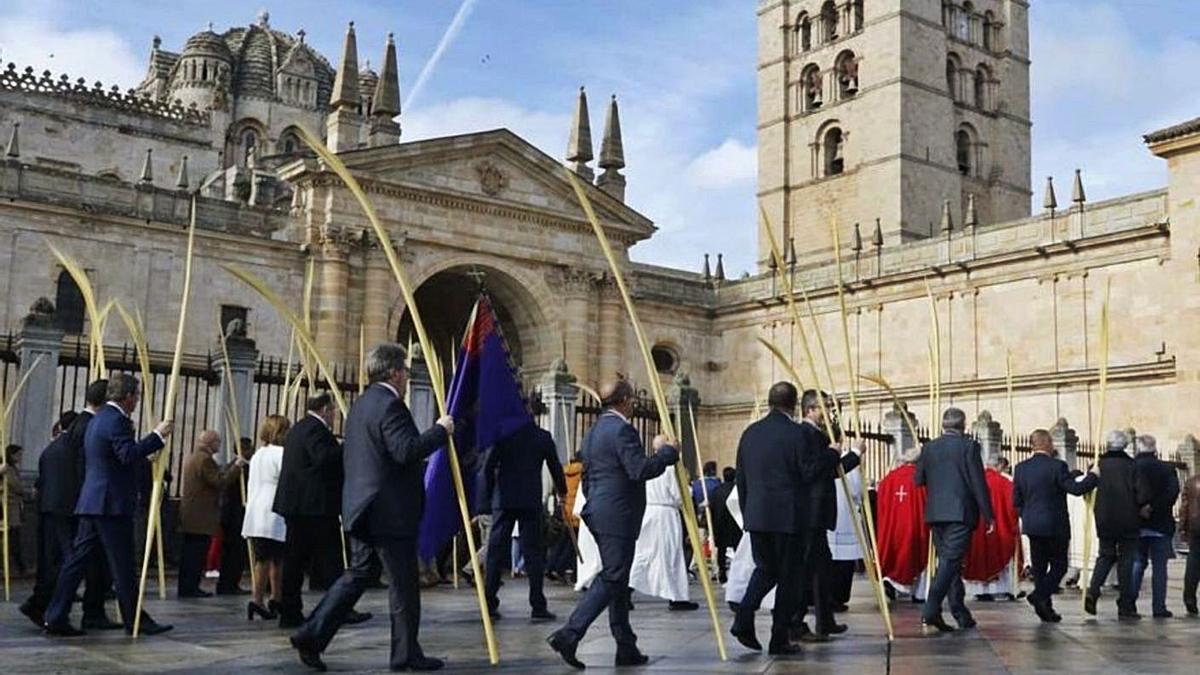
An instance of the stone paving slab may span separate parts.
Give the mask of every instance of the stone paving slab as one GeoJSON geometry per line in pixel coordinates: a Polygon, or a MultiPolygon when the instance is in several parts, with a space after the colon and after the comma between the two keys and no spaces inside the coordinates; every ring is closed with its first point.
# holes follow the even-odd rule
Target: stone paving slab
{"type": "MultiPolygon", "coordinates": [[[[979,630],[927,638],[919,635],[919,607],[901,599],[892,607],[897,640],[889,647],[865,579],[856,580],[850,612],[838,616],[851,627],[849,632],[829,644],[806,646],[804,656],[784,661],[749,652],[728,638],[729,661],[718,661],[707,611],[668,612],[664,601],[638,596],[632,619],[642,649],[653,658],[649,665],[638,670],[666,673],[884,673],[930,675],[937,673],[1200,673],[1200,620],[1183,617],[1176,585],[1171,590],[1171,603],[1180,616],[1174,619],[1118,623],[1111,593],[1101,600],[1099,618],[1083,616],[1077,592],[1059,596],[1056,603],[1065,620],[1060,625],[1041,624],[1024,601],[970,604],[980,625],[979,630]]],[[[176,624],[174,632],[134,641],[117,631],[66,640],[46,638],[16,611],[16,602],[0,605],[0,672],[7,674],[62,673],[305,673],[275,622],[245,621],[245,597],[175,600],[148,599],[148,608],[158,620],[176,624]]],[[[488,666],[472,589],[441,587],[423,593],[422,642],[428,654],[448,659],[448,671],[463,673],[550,673],[569,672],[543,642],[556,624],[529,624],[525,605],[526,587],[522,580],[509,580],[501,593],[504,618],[496,624],[502,659],[500,667],[488,666]]],[[[342,630],[324,656],[332,672],[386,672],[388,650],[387,593],[370,590],[358,605],[376,615],[368,623],[342,630]]],[[[589,664],[588,672],[612,672],[613,645],[603,614],[579,649],[580,658],[589,664]]],[[[569,587],[547,584],[550,608],[564,620],[577,596],[569,587]]],[[[761,612],[758,623],[760,638],[765,639],[770,618],[761,612]]],[[[25,598],[29,588],[19,583],[12,594],[15,601],[25,598]]],[[[726,632],[732,616],[722,603],[720,617],[726,632]]],[[[304,600],[310,609],[320,597],[309,593],[304,600]]],[[[699,586],[693,585],[693,598],[700,597],[699,586]]]]}

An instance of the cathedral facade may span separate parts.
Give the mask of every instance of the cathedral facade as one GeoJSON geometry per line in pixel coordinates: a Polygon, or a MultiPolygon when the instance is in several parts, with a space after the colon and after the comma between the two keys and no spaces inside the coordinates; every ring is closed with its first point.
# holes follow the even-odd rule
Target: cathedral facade
{"type": "MultiPolygon", "coordinates": [[[[628,276],[664,382],[687,379],[700,392],[699,420],[705,455],[731,464],[737,436],[771,382],[785,375],[757,338],[772,340],[808,374],[801,336],[823,336],[835,390],[844,398],[852,383],[847,370],[886,377],[921,422],[931,421],[926,396],[936,314],[943,402],[1007,423],[1006,364],[1011,357],[1015,426],[1024,432],[1065,418],[1087,439],[1098,422],[1099,316],[1106,288],[1112,288],[1107,420],[1158,435],[1162,445],[1179,443],[1198,426],[1184,405],[1200,384],[1200,340],[1187,328],[1200,324],[1200,223],[1193,200],[1200,194],[1200,124],[1188,123],[1147,135],[1149,150],[1167,159],[1171,181],[1162,189],[1094,203],[1086,199],[1083,174],[1062,187],[1062,203],[1048,182],[1037,213],[1031,205],[1028,4],[1021,0],[759,0],[759,199],[786,254],[782,270],[772,263],[762,228],[755,276],[727,280],[720,265],[692,272],[632,262],[628,250],[655,233],[652,221],[626,203],[621,123],[616,98],[605,102],[596,146],[586,94],[579,91],[567,151],[560,161],[504,128],[405,143],[394,43],[382,44],[379,73],[359,67],[360,48],[349,25],[341,53],[332,61],[262,17],[248,27],[201,31],[173,53],[154,40],[144,81],[129,93],[11,66],[0,72],[0,129],[8,140],[0,171],[0,328],[14,332],[37,297],[57,299],[64,315],[73,290],[45,244],[51,241],[83,263],[101,298],[119,298],[145,315],[152,350],[168,351],[174,343],[190,197],[197,194],[197,248],[186,352],[204,355],[214,342],[214,323],[242,317],[262,353],[281,357],[289,351],[289,328],[267,304],[219,267],[235,262],[300,304],[307,269],[312,268],[314,328],[319,349],[332,361],[356,363],[359,341],[407,340],[411,321],[369,224],[347,188],[303,147],[298,128],[312,129],[345,161],[369,193],[418,289],[416,298],[440,352],[452,350],[480,281],[490,290],[515,359],[529,383],[564,363],[575,377],[591,386],[619,371],[644,381],[640,355],[606,264],[564,171],[582,178],[628,276]],[[811,301],[812,319],[794,326],[776,273],[787,274],[811,301]],[[837,288],[844,292],[848,340],[844,340],[837,288]],[[843,244],[835,264],[833,227],[843,244]]],[[[893,408],[890,395],[865,380],[856,383],[865,419],[880,420],[893,408]]],[[[85,317],[64,318],[70,335],[86,334],[85,317]]],[[[128,339],[114,321],[106,334],[114,346],[128,339]]]]}

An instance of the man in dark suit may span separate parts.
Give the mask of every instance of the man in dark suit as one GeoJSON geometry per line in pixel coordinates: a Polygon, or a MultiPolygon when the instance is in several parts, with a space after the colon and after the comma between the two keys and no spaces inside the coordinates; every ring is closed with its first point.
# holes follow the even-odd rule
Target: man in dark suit
{"type": "MultiPolygon", "coordinates": [[[[37,483],[39,518],[39,539],[38,572],[32,594],[19,610],[40,628],[44,623],[44,612],[49,604],[64,560],[70,554],[78,525],[75,509],[84,477],[84,440],[88,424],[105,402],[107,391],[107,380],[98,380],[89,384],[85,392],[86,408],[69,423],[60,423],[62,431],[47,447],[40,456],[37,483]]],[[[104,554],[97,549],[85,569],[86,588],[83,598],[83,614],[82,625],[83,629],[108,630],[123,628],[123,624],[113,621],[107,616],[104,606],[107,591],[111,585],[104,554]]]]}
{"type": "Polygon", "coordinates": [[[629,623],[629,582],[637,538],[640,533],[646,505],[645,482],[662,474],[678,461],[679,455],[672,440],[660,434],[652,442],[655,455],[647,456],[638,433],[628,421],[634,410],[635,394],[631,385],[623,378],[602,386],[600,394],[605,409],[585,438],[580,454],[584,464],[582,487],[586,501],[581,515],[596,540],[603,568],[579,602],[565,625],[548,637],[547,642],[572,668],[582,669],[586,666],[575,657],[577,646],[594,620],[607,608],[611,632],[617,644],[615,663],[618,667],[646,664],[649,659],[637,649],[637,638],[629,623]]]}
{"type": "Polygon", "coordinates": [[[342,504],[343,524],[350,536],[351,568],[329,589],[309,618],[290,639],[305,664],[324,671],[321,655],[366,588],[371,578],[369,559],[377,551],[390,576],[389,603],[391,622],[391,670],[437,670],[443,666],[443,661],[425,656],[418,641],[420,610],[416,540],[423,510],[425,458],[446,444],[454,425],[451,416],[444,416],[431,428],[420,434],[403,399],[408,377],[405,348],[397,344],[385,343],[374,347],[367,356],[366,367],[371,384],[354,404],[347,419],[344,455],[345,483],[342,504]]]}
{"type": "Polygon", "coordinates": [[[937,571],[927,596],[922,615],[923,629],[928,631],[954,632],[941,616],[941,607],[944,599],[948,599],[951,613],[961,629],[973,628],[976,623],[964,602],[965,590],[962,580],[962,568],[974,529],[981,517],[986,522],[988,535],[994,530],[994,519],[979,444],[965,435],[966,416],[962,410],[952,407],[945,411],[942,418],[943,435],[925,445],[917,461],[914,483],[927,488],[925,522],[930,525],[938,559],[937,571]]]}
{"type": "Polygon", "coordinates": [[[848,626],[836,622],[833,609],[832,581],[831,577],[832,557],[828,542],[828,532],[836,529],[838,512],[836,490],[840,489],[839,465],[846,474],[852,471],[860,464],[861,446],[853,446],[843,455],[825,433],[824,413],[829,404],[823,407],[816,390],[806,390],[801,400],[803,418],[800,424],[805,452],[809,454],[808,464],[814,467],[803,487],[809,505],[805,524],[807,563],[800,587],[802,592],[797,611],[802,639],[820,642],[828,641],[829,635],[845,632],[848,626]],[[815,631],[809,633],[803,620],[809,606],[813,608],[816,619],[815,631]]]}
{"type": "MultiPolygon", "coordinates": [[[[340,527],[337,521],[341,505],[337,497],[341,494],[343,449],[330,429],[338,410],[329,393],[321,393],[307,400],[305,417],[292,426],[284,440],[284,450],[273,510],[285,518],[287,530],[282,567],[280,628],[295,628],[304,622],[301,592],[305,573],[321,575],[313,571],[320,558],[335,548],[340,556],[340,527]]],[[[366,620],[367,613],[351,612],[350,623],[366,620]]]]}
{"type": "MultiPolygon", "coordinates": [[[[75,594],[95,550],[103,549],[115,582],[119,606],[127,634],[132,633],[136,609],[138,589],[133,557],[133,517],[137,478],[136,471],[141,461],[162,449],[173,428],[171,420],[161,421],[154,431],[139,441],[135,440],[133,424],[129,416],[137,407],[140,397],[140,384],[134,376],[117,372],[107,383],[106,403],[88,425],[85,436],[85,474],[75,512],[79,519],[73,551],[63,564],[52,600],[45,614],[45,629],[52,636],[76,636],[84,632],[69,625],[68,618],[75,594]]],[[[141,635],[153,635],[170,630],[173,626],[157,623],[143,613],[140,625],[141,635]]]]}
{"type": "Polygon", "coordinates": [[[730,512],[728,506],[728,498],[736,485],[735,481],[736,471],[733,467],[726,466],[722,472],[723,482],[709,497],[714,526],[714,534],[713,538],[717,549],[716,553],[718,565],[718,581],[723,584],[727,582],[727,575],[729,566],[727,553],[730,548],[736,549],[742,537],[742,531],[730,512]]]}
{"type": "Polygon", "coordinates": [[[1119,619],[1141,619],[1136,608],[1137,591],[1132,582],[1134,560],[1138,549],[1142,510],[1152,501],[1145,482],[1140,476],[1134,460],[1125,452],[1130,440],[1123,430],[1112,430],[1107,434],[1105,451],[1097,462],[1098,484],[1094,506],[1096,532],[1099,540],[1099,550],[1085,598],[1084,608],[1086,613],[1094,615],[1101,588],[1115,563],[1120,590],[1117,601],[1119,619]]]}
{"type": "Polygon", "coordinates": [[[1137,451],[1135,459],[1138,474],[1149,496],[1148,512],[1143,512],[1140,533],[1139,549],[1133,566],[1132,587],[1135,593],[1141,588],[1144,574],[1148,564],[1153,566],[1152,589],[1152,611],[1154,618],[1170,618],[1174,616],[1166,606],[1168,560],[1174,553],[1175,518],[1172,511],[1180,493],[1180,488],[1176,465],[1160,460],[1157,456],[1156,439],[1150,435],[1138,435],[1135,440],[1137,451]]]}
{"type": "Polygon", "coordinates": [[[550,434],[531,421],[512,435],[497,443],[489,453],[482,472],[485,483],[484,495],[492,515],[491,529],[487,545],[485,593],[493,619],[500,618],[498,591],[501,584],[501,574],[511,557],[512,531],[515,523],[519,523],[519,541],[529,588],[532,622],[545,622],[556,618],[548,609],[543,590],[545,559],[543,528],[546,515],[542,501],[542,465],[549,470],[557,498],[561,500],[566,490],[565,478],[554,441],[550,434]]]}
{"type": "Polygon", "coordinates": [[[1088,473],[1084,479],[1076,481],[1065,462],[1055,457],[1055,451],[1050,434],[1044,429],[1037,429],[1029,436],[1034,455],[1015,466],[1013,478],[1013,504],[1021,518],[1021,529],[1030,541],[1031,570],[1035,583],[1035,590],[1026,598],[1041,620],[1047,622],[1060,622],[1062,617],[1053,608],[1052,598],[1068,568],[1068,557],[1071,532],[1067,498],[1068,494],[1079,496],[1086,494],[1097,486],[1095,473],[1088,473]]]}

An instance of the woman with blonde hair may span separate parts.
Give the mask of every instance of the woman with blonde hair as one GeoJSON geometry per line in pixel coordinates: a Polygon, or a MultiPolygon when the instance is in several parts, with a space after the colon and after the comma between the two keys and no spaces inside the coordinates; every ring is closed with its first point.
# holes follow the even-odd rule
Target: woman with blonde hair
{"type": "Polygon", "coordinates": [[[254,454],[250,462],[247,490],[247,499],[242,535],[250,540],[254,555],[253,598],[247,605],[247,620],[253,620],[255,614],[268,621],[277,618],[281,592],[283,547],[286,536],[285,519],[272,511],[283,458],[283,440],[291,425],[288,419],[280,415],[270,415],[261,424],[259,434],[261,446],[254,454]],[[269,579],[272,598],[264,607],[264,597],[269,579]]]}

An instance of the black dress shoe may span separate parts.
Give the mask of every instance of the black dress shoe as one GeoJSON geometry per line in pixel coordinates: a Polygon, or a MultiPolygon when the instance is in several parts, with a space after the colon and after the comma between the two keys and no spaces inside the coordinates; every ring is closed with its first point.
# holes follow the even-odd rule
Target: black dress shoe
{"type": "Polygon", "coordinates": [[[542,623],[556,620],[557,619],[556,615],[550,612],[546,609],[540,609],[531,611],[531,617],[530,619],[531,623],[542,623]]]}
{"type": "Polygon", "coordinates": [[[184,598],[191,599],[206,598],[211,597],[213,593],[199,589],[192,591],[180,592],[177,597],[182,599],[184,598]]]}
{"type": "MultiPolygon", "coordinates": [[[[173,630],[173,624],[160,624],[151,619],[143,618],[139,630],[139,635],[144,636],[152,636],[161,634],[173,630]]],[[[132,630],[127,630],[127,634],[132,634],[132,630]]]]}
{"type": "Polygon", "coordinates": [[[762,645],[757,639],[755,635],[753,626],[746,629],[740,629],[736,625],[731,628],[731,633],[738,641],[743,646],[754,651],[762,651],[762,645]]]}
{"type": "Polygon", "coordinates": [[[435,658],[422,656],[409,660],[402,669],[406,670],[422,672],[434,671],[442,669],[445,664],[443,660],[435,658]]]}
{"type": "Polygon", "coordinates": [[[216,595],[221,596],[241,596],[250,595],[251,591],[239,587],[231,588],[224,588],[218,587],[216,590],[216,595]]]}
{"type": "Polygon", "coordinates": [[[1195,616],[1200,615],[1200,608],[1195,601],[1189,603],[1185,601],[1185,607],[1186,611],[1189,616],[1195,616]]]}
{"type": "Polygon", "coordinates": [[[1174,614],[1168,610],[1164,610],[1160,612],[1154,612],[1153,617],[1157,619],[1164,619],[1173,618],[1174,614]]]}
{"type": "Polygon", "coordinates": [[[565,663],[571,667],[578,670],[585,670],[587,666],[576,657],[576,652],[577,644],[569,641],[559,632],[556,631],[547,638],[547,643],[554,651],[558,653],[565,663]]]}
{"type": "Polygon", "coordinates": [[[931,619],[922,619],[922,630],[924,634],[929,635],[935,633],[951,633],[955,631],[940,615],[931,619]]]}
{"type": "Polygon", "coordinates": [[[60,624],[48,624],[44,625],[44,630],[47,635],[58,637],[77,637],[86,635],[85,631],[75,628],[68,623],[60,624]]]}
{"type": "Polygon", "coordinates": [[[1097,614],[1097,610],[1096,605],[1097,601],[1097,597],[1090,594],[1086,594],[1084,600],[1084,611],[1088,614],[1094,616],[1097,614]]]}
{"type": "Polygon", "coordinates": [[[848,625],[835,623],[828,626],[822,627],[819,632],[825,634],[832,635],[844,633],[848,630],[848,625]]]}
{"type": "Polygon", "coordinates": [[[328,668],[322,659],[319,651],[309,643],[299,640],[294,636],[289,638],[292,645],[297,651],[300,660],[303,664],[320,672],[325,672],[328,668]]]}
{"type": "Polygon", "coordinates": [[[820,633],[809,631],[798,635],[796,639],[801,642],[810,643],[824,643],[832,641],[832,639],[830,635],[826,633],[820,633]]]}
{"type": "Polygon", "coordinates": [[[801,655],[803,649],[798,645],[788,642],[787,643],[773,644],[768,648],[768,654],[772,656],[781,656],[785,657],[801,655]]]}
{"type": "Polygon", "coordinates": [[[955,617],[955,620],[961,630],[968,630],[976,627],[977,623],[971,615],[968,614],[961,617],[955,617]]]}
{"type": "Polygon", "coordinates": [[[627,653],[618,653],[614,660],[615,666],[620,667],[624,667],[641,666],[647,664],[650,660],[648,656],[638,651],[634,651],[627,653]]]}
{"type": "Polygon", "coordinates": [[[1121,620],[1133,620],[1131,621],[1139,620],[1143,617],[1135,610],[1131,611],[1118,611],[1118,619],[1121,620]]]}
{"type": "Polygon", "coordinates": [[[35,608],[30,603],[26,602],[19,607],[19,611],[40,629],[44,627],[44,612],[35,608]]]}
{"type": "Polygon", "coordinates": [[[103,615],[95,617],[84,617],[80,626],[86,630],[117,630],[123,628],[124,624],[120,622],[113,621],[106,616],[103,615]]]}
{"type": "Polygon", "coordinates": [[[361,612],[351,609],[344,620],[344,625],[354,625],[363,623],[371,619],[373,615],[369,612],[361,612]]]}
{"type": "Polygon", "coordinates": [[[698,603],[690,601],[671,601],[668,606],[669,611],[693,611],[698,610],[700,606],[698,603]]]}

